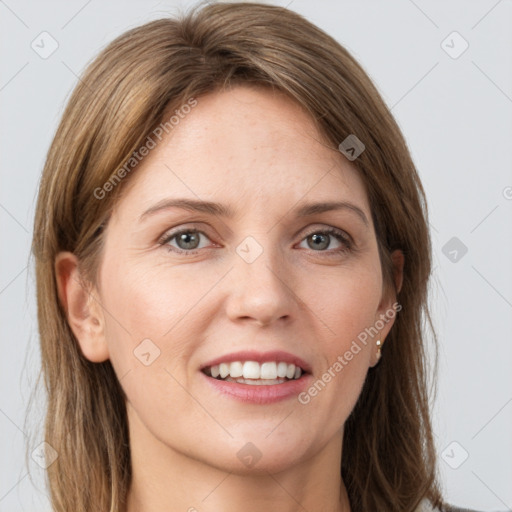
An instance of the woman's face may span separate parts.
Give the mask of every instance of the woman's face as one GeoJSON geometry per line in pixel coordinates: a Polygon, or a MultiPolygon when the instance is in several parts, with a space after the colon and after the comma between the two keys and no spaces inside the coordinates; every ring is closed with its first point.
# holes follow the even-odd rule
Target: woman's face
{"type": "Polygon", "coordinates": [[[179,453],[223,470],[243,472],[253,467],[274,472],[306,460],[329,447],[340,447],[343,425],[357,401],[369,367],[376,363],[376,339],[384,339],[393,322],[387,322],[376,336],[361,335],[389,312],[393,301],[384,302],[381,269],[368,198],[355,167],[340,153],[327,148],[310,118],[293,101],[267,90],[241,86],[198,98],[196,105],[134,170],[108,225],[96,293],[102,306],[103,343],[128,399],[131,441],[179,453]],[[295,376],[292,363],[307,371],[299,379],[275,378],[279,375],[295,376]],[[206,375],[230,370],[231,382],[206,375]],[[342,202],[351,204],[334,209],[311,205],[342,202]],[[196,204],[198,209],[169,203],[196,204]],[[239,384],[240,370],[248,381],[239,384]]]}

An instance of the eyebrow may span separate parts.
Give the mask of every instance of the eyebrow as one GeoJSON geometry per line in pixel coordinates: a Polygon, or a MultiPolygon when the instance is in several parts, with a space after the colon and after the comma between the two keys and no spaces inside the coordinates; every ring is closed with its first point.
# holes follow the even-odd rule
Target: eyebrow
{"type": "MultiPolygon", "coordinates": [[[[173,208],[179,208],[194,212],[204,213],[223,217],[232,218],[236,215],[233,209],[223,204],[213,202],[182,198],[174,198],[172,199],[163,199],[141,214],[139,222],[152,215],[158,212],[173,208]]],[[[305,217],[330,211],[343,210],[353,211],[364,223],[369,228],[369,223],[364,211],[356,205],[352,203],[344,201],[326,201],[328,202],[306,203],[293,210],[298,217],[305,217]]]]}

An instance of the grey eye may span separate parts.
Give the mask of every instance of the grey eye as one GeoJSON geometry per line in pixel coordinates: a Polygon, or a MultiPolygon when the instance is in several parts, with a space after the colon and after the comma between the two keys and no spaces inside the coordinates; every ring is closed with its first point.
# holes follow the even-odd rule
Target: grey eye
{"type": "Polygon", "coordinates": [[[330,235],[326,234],[319,233],[315,233],[307,237],[309,247],[313,249],[324,249],[328,247],[330,243],[330,235]]]}
{"type": "Polygon", "coordinates": [[[195,249],[199,246],[200,235],[198,232],[186,231],[188,232],[183,232],[179,234],[175,235],[177,245],[181,249],[195,249]]]}

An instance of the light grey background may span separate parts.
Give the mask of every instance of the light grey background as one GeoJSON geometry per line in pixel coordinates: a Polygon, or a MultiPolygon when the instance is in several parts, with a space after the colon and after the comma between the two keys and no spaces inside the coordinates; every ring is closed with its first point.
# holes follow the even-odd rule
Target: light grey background
{"type": "MultiPolygon", "coordinates": [[[[304,15],[345,45],[372,77],[405,134],[428,196],[435,258],[432,305],[441,349],[437,399],[433,405],[435,430],[441,476],[446,498],[453,503],[485,511],[512,509],[512,4],[511,0],[447,1],[406,0],[370,1],[289,0],[276,2],[304,15]],[[470,46],[460,56],[465,40],[470,46]],[[461,242],[468,248],[462,256],[461,242]]],[[[23,453],[29,431],[24,424],[27,400],[38,370],[39,359],[33,270],[28,260],[37,187],[45,156],[66,101],[84,67],[106,43],[129,28],[172,13],[191,2],[96,1],[0,1],[1,64],[0,69],[1,134],[0,231],[2,235],[0,273],[1,334],[0,381],[0,512],[50,510],[44,489],[43,470],[29,458],[35,482],[28,477],[23,453]],[[59,45],[53,54],[44,59],[31,47],[31,43],[42,52],[51,49],[52,40],[41,33],[46,30],[59,45]]],[[[44,404],[38,401],[39,414],[44,404]]]]}

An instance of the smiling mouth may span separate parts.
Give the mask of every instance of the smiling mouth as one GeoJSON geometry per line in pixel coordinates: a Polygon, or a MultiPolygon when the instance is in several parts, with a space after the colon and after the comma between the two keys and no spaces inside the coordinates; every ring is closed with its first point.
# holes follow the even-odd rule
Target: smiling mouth
{"type": "Polygon", "coordinates": [[[209,377],[227,382],[233,382],[241,384],[254,385],[276,385],[299,379],[306,373],[301,367],[281,361],[259,363],[255,361],[236,361],[232,362],[222,363],[205,368],[201,370],[209,377]]]}

